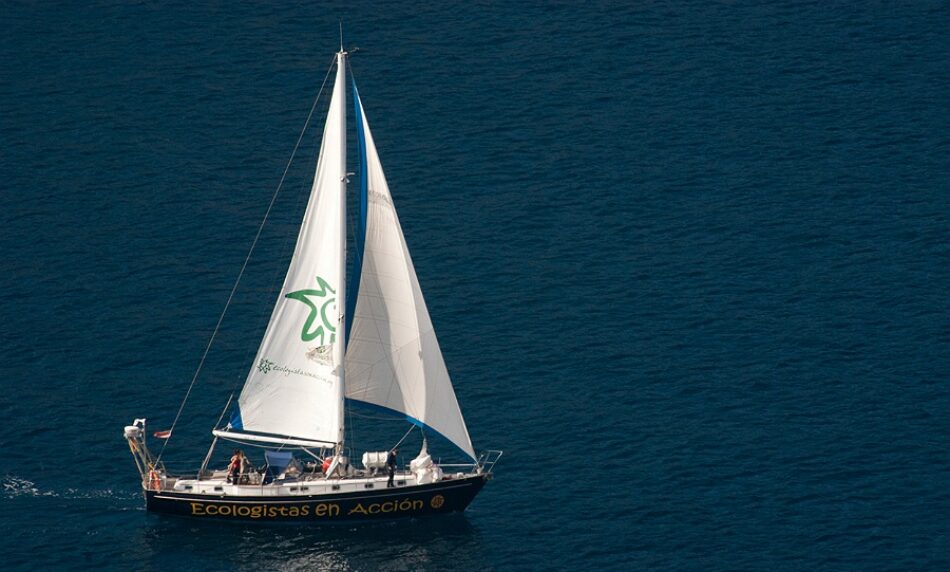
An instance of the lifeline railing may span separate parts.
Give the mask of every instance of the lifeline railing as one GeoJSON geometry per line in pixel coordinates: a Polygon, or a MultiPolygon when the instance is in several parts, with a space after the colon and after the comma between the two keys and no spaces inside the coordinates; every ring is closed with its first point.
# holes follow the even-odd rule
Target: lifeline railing
{"type": "Polygon", "coordinates": [[[477,465],[481,473],[482,472],[486,471],[492,472],[496,464],[503,454],[503,451],[499,450],[486,450],[481,453],[477,461],[477,465]]]}
{"type": "Polygon", "coordinates": [[[501,450],[487,450],[480,453],[475,463],[445,463],[437,462],[438,466],[444,469],[453,468],[473,469],[478,473],[491,472],[503,453],[501,450]]]}

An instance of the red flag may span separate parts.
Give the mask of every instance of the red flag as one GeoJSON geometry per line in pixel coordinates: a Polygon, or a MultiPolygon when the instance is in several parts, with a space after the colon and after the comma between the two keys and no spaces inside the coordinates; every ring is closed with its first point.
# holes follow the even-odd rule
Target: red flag
{"type": "Polygon", "coordinates": [[[161,439],[166,439],[170,438],[172,431],[170,430],[166,430],[162,431],[158,431],[153,433],[153,437],[161,439]]]}

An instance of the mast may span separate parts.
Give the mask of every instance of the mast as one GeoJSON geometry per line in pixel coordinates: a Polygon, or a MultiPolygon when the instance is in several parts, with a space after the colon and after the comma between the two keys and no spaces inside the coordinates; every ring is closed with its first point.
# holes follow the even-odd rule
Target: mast
{"type": "Polygon", "coordinates": [[[345,353],[345,340],[344,336],[346,300],[346,224],[346,195],[347,183],[346,156],[347,144],[346,125],[345,68],[347,53],[343,50],[342,41],[342,21],[341,23],[341,48],[337,55],[337,70],[336,85],[341,86],[343,91],[342,104],[342,112],[339,117],[341,138],[341,149],[339,154],[341,179],[340,184],[340,218],[339,222],[340,236],[339,242],[342,250],[339,257],[339,269],[340,283],[337,295],[337,304],[338,316],[337,327],[338,341],[333,347],[334,351],[333,362],[338,369],[339,382],[336,387],[337,391],[336,399],[339,407],[339,426],[338,455],[342,450],[345,435],[344,431],[345,425],[345,369],[344,365],[345,353]]]}

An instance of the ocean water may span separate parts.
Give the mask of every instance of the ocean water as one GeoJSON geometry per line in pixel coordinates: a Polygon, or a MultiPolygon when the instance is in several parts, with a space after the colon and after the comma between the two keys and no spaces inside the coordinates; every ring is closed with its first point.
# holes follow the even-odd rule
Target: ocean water
{"type": "MultiPolygon", "coordinates": [[[[390,5],[91,2],[4,4],[0,40],[0,388],[0,552],[5,570],[950,570],[950,224],[950,10],[945,2],[631,3],[594,1],[579,3],[413,3],[390,5]],[[154,429],[170,426],[339,42],[340,17],[355,74],[441,345],[476,447],[505,450],[494,479],[463,516],[323,529],[196,522],[147,515],[121,429],[135,417],[148,416],[154,429]]],[[[306,134],[271,219],[165,456],[170,465],[195,468],[209,443],[209,429],[250,365],[301,216],[323,119],[306,134]]]]}

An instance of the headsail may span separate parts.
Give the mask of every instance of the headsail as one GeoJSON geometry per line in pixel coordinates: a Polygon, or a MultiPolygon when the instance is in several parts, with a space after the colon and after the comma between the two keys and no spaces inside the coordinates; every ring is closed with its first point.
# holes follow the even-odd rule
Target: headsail
{"type": "Polygon", "coordinates": [[[227,431],[215,430],[216,435],[308,446],[333,445],[343,441],[343,369],[344,339],[341,318],[344,307],[346,148],[345,119],[345,53],[339,53],[337,61],[336,81],[329,109],[312,191],[289,269],[268,326],[227,431]]]}
{"type": "Polygon", "coordinates": [[[474,450],[429,316],[362,105],[354,84],[354,105],[359,133],[364,192],[361,213],[365,235],[357,238],[357,245],[363,248],[354,255],[360,266],[358,293],[349,332],[346,354],[346,398],[406,415],[410,420],[442,435],[474,459],[474,450]]]}

